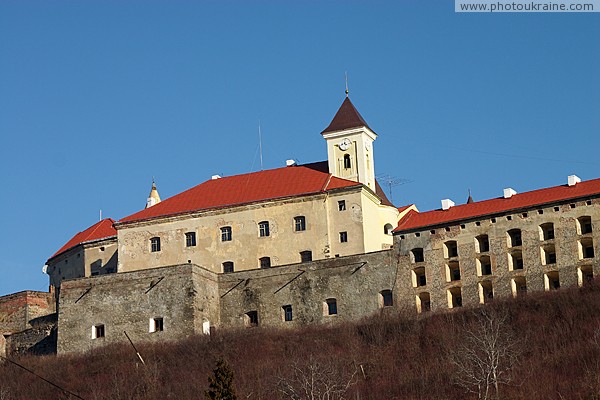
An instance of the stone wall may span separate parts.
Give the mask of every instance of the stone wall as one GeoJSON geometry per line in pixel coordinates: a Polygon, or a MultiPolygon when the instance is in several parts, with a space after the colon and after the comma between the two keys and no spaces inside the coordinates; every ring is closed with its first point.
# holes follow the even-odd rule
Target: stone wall
{"type": "Polygon", "coordinates": [[[111,343],[126,342],[125,330],[133,342],[180,339],[201,331],[204,322],[211,324],[218,319],[218,298],[216,274],[190,264],[143,270],[129,273],[111,274],[88,278],[84,278],[63,282],[59,303],[58,353],[81,352],[111,343]],[[161,319],[164,330],[156,329],[153,325],[155,319],[161,319]],[[103,327],[102,336],[97,329],[103,327]]]}
{"type": "Polygon", "coordinates": [[[24,354],[47,355],[56,353],[56,348],[57,318],[56,313],[37,318],[31,321],[31,328],[12,334],[6,338],[6,354],[24,354]]]}
{"type": "Polygon", "coordinates": [[[559,286],[583,285],[590,275],[597,276],[600,272],[600,199],[587,199],[547,205],[451,223],[443,226],[434,226],[406,232],[396,232],[395,243],[399,257],[399,278],[402,301],[417,307],[419,296],[428,294],[432,310],[452,308],[449,291],[460,293],[463,306],[476,305],[491,300],[490,295],[484,295],[483,287],[490,289],[493,297],[517,296],[517,286],[530,291],[554,290],[553,278],[559,286]],[[449,278],[448,267],[456,264],[460,271],[460,279],[449,278]],[[593,245],[594,253],[591,257],[582,254],[581,243],[593,245]],[[592,225],[592,232],[581,231],[581,221],[588,217],[592,225]],[[458,255],[447,254],[447,244],[451,242],[456,242],[458,255]],[[481,249],[478,241],[484,234],[488,237],[489,249],[481,249]],[[520,243],[513,243],[509,231],[518,230],[521,238],[520,243]],[[423,270],[425,274],[425,285],[417,283],[416,275],[423,270]],[[520,268],[511,256],[520,254],[523,264],[520,268]],[[543,226],[552,227],[552,237],[545,237],[543,226]],[[488,259],[491,267],[490,274],[486,273],[481,269],[488,259]],[[423,261],[415,260],[414,250],[418,253],[422,249],[423,261]],[[547,253],[553,253],[555,259],[545,257],[547,253]]]}

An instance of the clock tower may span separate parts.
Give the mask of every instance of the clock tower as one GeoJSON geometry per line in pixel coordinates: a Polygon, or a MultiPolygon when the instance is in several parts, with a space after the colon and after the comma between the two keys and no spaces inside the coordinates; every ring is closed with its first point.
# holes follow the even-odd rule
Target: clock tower
{"type": "Polygon", "coordinates": [[[375,192],[376,188],[375,183],[374,164],[373,141],[378,137],[369,127],[347,96],[330,124],[321,134],[327,142],[329,172],[337,177],[359,182],[365,185],[375,192]]]}

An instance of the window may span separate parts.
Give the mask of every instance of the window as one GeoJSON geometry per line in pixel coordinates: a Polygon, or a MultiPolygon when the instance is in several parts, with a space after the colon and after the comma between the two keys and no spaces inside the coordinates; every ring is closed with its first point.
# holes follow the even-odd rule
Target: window
{"type": "Polygon", "coordinates": [[[105,326],[102,324],[98,324],[100,325],[94,325],[92,328],[92,339],[95,339],[105,337],[105,326]]]}
{"type": "Polygon", "coordinates": [[[490,258],[489,256],[480,256],[476,261],[477,271],[479,276],[483,276],[490,275],[492,274],[492,270],[490,258]]]}
{"type": "Polygon", "coordinates": [[[552,271],[544,274],[544,279],[545,289],[546,291],[559,289],[560,287],[559,275],[558,271],[552,271]]]}
{"type": "Polygon", "coordinates": [[[579,259],[590,259],[594,258],[594,252],[593,239],[590,237],[585,237],[580,240],[579,241],[579,259]]]}
{"type": "Polygon", "coordinates": [[[312,252],[310,251],[302,251],[301,253],[300,251],[301,261],[302,262],[311,262],[312,260],[312,252]]]}
{"type": "Polygon", "coordinates": [[[259,321],[258,316],[258,312],[256,311],[250,311],[245,314],[244,318],[244,322],[246,327],[253,327],[258,326],[259,321]]]}
{"type": "Polygon", "coordinates": [[[391,290],[384,290],[380,292],[380,306],[383,307],[389,307],[393,306],[393,294],[391,290]]]}
{"type": "Polygon", "coordinates": [[[427,312],[431,310],[431,307],[430,296],[428,292],[422,292],[416,296],[416,301],[417,311],[418,313],[427,312]]]}
{"type": "Polygon", "coordinates": [[[325,315],[337,315],[338,311],[337,310],[337,302],[335,298],[330,298],[325,301],[324,306],[325,315]]]}
{"type": "Polygon", "coordinates": [[[293,319],[293,313],[292,306],[290,305],[284,305],[283,307],[282,305],[283,317],[284,321],[292,321],[293,319]]]}
{"type": "Polygon", "coordinates": [[[159,237],[154,237],[150,239],[151,248],[151,252],[159,252],[161,249],[161,242],[159,237]]]}
{"type": "Polygon", "coordinates": [[[448,308],[453,308],[462,307],[462,292],[460,287],[454,287],[447,290],[448,304],[448,308]]]}
{"type": "Polygon", "coordinates": [[[343,161],[344,165],[344,169],[350,169],[351,167],[351,159],[349,154],[345,154],[344,157],[343,161]]]}
{"type": "Polygon", "coordinates": [[[493,298],[493,289],[492,282],[488,281],[484,281],[479,283],[479,291],[480,303],[483,304],[489,303],[493,298]]]}
{"type": "Polygon", "coordinates": [[[587,216],[582,216],[577,219],[578,231],[579,234],[583,234],[592,233],[592,224],[591,217],[587,216]]]}
{"type": "Polygon", "coordinates": [[[339,233],[340,241],[341,243],[345,243],[349,241],[348,240],[347,232],[344,231],[339,233]]]}
{"type": "Polygon", "coordinates": [[[509,255],[509,270],[522,270],[524,266],[523,262],[522,253],[519,249],[518,251],[514,251],[510,254],[509,255]]]}
{"type": "Polygon", "coordinates": [[[345,200],[341,200],[339,201],[338,202],[338,211],[345,211],[346,209],[346,205],[345,200]]]}
{"type": "Polygon", "coordinates": [[[392,235],[393,233],[393,229],[394,229],[393,225],[388,223],[384,225],[384,234],[387,235],[392,235]]]}
{"type": "Polygon", "coordinates": [[[556,264],[556,254],[554,245],[547,245],[541,248],[542,265],[556,264]]]}
{"type": "Polygon", "coordinates": [[[304,216],[298,216],[294,218],[294,223],[296,233],[297,232],[306,230],[306,221],[304,216]]]}
{"type": "Polygon", "coordinates": [[[191,247],[196,246],[196,233],[194,232],[187,232],[189,233],[185,233],[186,243],[186,247],[191,247]]]}
{"type": "Polygon", "coordinates": [[[232,239],[232,228],[229,226],[224,227],[220,228],[221,232],[221,241],[224,242],[231,241],[232,239]]]}
{"type": "Polygon", "coordinates": [[[416,248],[411,250],[411,256],[412,260],[410,260],[414,263],[424,262],[424,256],[423,249],[421,248],[416,248]]]}
{"type": "Polygon", "coordinates": [[[259,229],[259,236],[262,237],[268,237],[270,234],[268,221],[262,221],[258,223],[259,229]]]}
{"type": "Polygon", "coordinates": [[[447,264],[446,273],[447,281],[449,282],[454,281],[458,281],[462,278],[461,277],[460,269],[458,261],[452,261],[447,264]]]}
{"type": "Polygon", "coordinates": [[[164,319],[161,317],[157,317],[155,318],[151,318],[149,322],[149,331],[150,333],[163,331],[164,329],[164,319]]]}
{"type": "Polygon", "coordinates": [[[426,278],[425,267],[420,267],[413,269],[412,274],[413,282],[413,287],[419,287],[426,286],[427,282],[426,278]]]}
{"type": "Polygon", "coordinates": [[[585,265],[587,266],[582,266],[578,268],[578,284],[580,287],[588,284],[592,282],[594,278],[593,269],[591,265],[585,265]]]}
{"type": "Polygon", "coordinates": [[[514,297],[522,296],[526,294],[527,293],[527,289],[526,278],[522,276],[518,276],[520,277],[516,277],[511,280],[511,288],[513,296],[514,297]]]}
{"type": "Polygon", "coordinates": [[[230,261],[225,261],[227,262],[223,262],[222,267],[223,265],[223,272],[226,273],[230,273],[234,272],[234,263],[230,261]]]}
{"type": "Polygon", "coordinates": [[[485,235],[480,235],[476,237],[476,249],[478,253],[481,253],[488,252],[490,248],[489,239],[488,235],[483,234],[485,235]]]}
{"type": "Polygon", "coordinates": [[[553,223],[545,223],[541,225],[540,226],[540,236],[541,240],[545,240],[543,241],[554,239],[555,235],[554,234],[554,227],[553,223]]]}
{"type": "Polygon", "coordinates": [[[455,241],[448,241],[444,243],[444,254],[445,258],[457,257],[458,255],[457,242],[455,241]]]}
{"type": "Polygon", "coordinates": [[[263,269],[270,268],[271,266],[271,261],[270,257],[263,257],[259,259],[260,263],[260,268],[263,269]]]}
{"type": "Polygon", "coordinates": [[[520,246],[522,245],[521,229],[512,229],[507,232],[508,236],[508,243],[509,247],[513,247],[520,246]]]}

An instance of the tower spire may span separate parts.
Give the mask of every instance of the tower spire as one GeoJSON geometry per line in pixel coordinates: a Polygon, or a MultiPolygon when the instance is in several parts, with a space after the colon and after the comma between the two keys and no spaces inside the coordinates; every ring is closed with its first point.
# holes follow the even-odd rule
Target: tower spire
{"type": "Polygon", "coordinates": [[[346,97],[349,97],[348,79],[348,74],[346,70],[345,75],[345,91],[346,97]]]}
{"type": "Polygon", "coordinates": [[[161,200],[158,192],[156,186],[154,176],[152,179],[152,185],[150,193],[148,198],[147,199],[146,207],[144,208],[148,208],[153,206],[161,202],[161,200]]]}

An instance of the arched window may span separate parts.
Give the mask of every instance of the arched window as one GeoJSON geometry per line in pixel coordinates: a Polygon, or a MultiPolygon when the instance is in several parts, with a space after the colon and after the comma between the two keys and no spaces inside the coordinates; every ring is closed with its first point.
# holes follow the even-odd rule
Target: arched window
{"type": "Polygon", "coordinates": [[[344,169],[350,169],[351,167],[351,159],[349,154],[345,154],[344,157],[344,169]]]}

